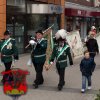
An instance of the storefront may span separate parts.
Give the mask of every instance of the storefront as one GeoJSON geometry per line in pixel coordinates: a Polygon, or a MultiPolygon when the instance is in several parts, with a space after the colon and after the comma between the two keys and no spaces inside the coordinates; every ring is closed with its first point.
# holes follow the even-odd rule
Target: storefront
{"type": "Polygon", "coordinates": [[[28,4],[27,7],[27,19],[29,27],[28,25],[29,28],[28,29],[29,33],[28,31],[29,35],[31,31],[35,31],[33,33],[37,30],[40,29],[44,30],[53,24],[54,24],[54,25],[53,29],[54,33],[60,28],[60,16],[62,12],[62,10],[61,6],[57,5],[49,4],[28,4]]]}
{"type": "Polygon", "coordinates": [[[99,14],[100,12],[95,12],[83,10],[70,8],[66,8],[65,10],[65,14],[66,18],[65,16],[66,20],[66,30],[70,31],[79,29],[82,40],[84,40],[84,39],[88,33],[91,28],[92,25],[95,25],[98,31],[98,27],[100,26],[100,21],[99,23],[100,18],[99,14]]]}
{"type": "Polygon", "coordinates": [[[27,5],[24,1],[25,5],[23,4],[19,6],[14,6],[8,5],[7,8],[8,6],[7,15],[7,28],[13,35],[13,36],[16,40],[17,45],[19,49],[19,50],[20,53],[27,52],[26,48],[25,50],[25,46],[28,44],[28,40],[29,41],[31,36],[33,36],[38,29],[40,29],[44,30],[50,26],[50,25],[54,24],[53,31],[54,29],[53,33],[55,33],[60,27],[60,16],[62,12],[62,7],[60,5],[48,4],[39,4],[27,3],[27,5]],[[12,13],[11,11],[12,9],[12,13]]]}

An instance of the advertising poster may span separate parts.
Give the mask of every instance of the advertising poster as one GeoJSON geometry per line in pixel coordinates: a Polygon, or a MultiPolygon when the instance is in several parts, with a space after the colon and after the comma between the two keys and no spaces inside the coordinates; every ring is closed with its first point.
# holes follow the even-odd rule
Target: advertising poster
{"type": "Polygon", "coordinates": [[[99,53],[100,51],[100,33],[96,38],[99,48],[99,53]]]}
{"type": "Polygon", "coordinates": [[[78,58],[83,56],[84,49],[83,46],[80,36],[79,31],[72,31],[72,32],[68,34],[67,39],[67,41],[70,46],[71,50],[72,50],[74,59],[78,58]]]}

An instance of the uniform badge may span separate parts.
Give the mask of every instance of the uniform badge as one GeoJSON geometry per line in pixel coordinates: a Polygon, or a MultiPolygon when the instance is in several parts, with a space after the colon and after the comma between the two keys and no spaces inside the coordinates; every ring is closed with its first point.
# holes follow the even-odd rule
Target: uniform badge
{"type": "Polygon", "coordinates": [[[9,44],[8,42],[7,49],[12,49],[12,43],[10,42],[9,44]]]}

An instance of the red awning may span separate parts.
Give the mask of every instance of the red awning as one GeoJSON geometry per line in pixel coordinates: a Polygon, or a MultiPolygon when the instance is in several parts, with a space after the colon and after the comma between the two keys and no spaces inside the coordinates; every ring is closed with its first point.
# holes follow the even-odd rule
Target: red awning
{"type": "Polygon", "coordinates": [[[96,16],[100,17],[100,12],[92,12],[92,16],[96,16]]]}
{"type": "Polygon", "coordinates": [[[74,16],[87,17],[93,17],[94,16],[95,17],[100,16],[100,12],[94,12],[83,10],[70,8],[65,8],[65,15],[68,16],[74,16]]]}

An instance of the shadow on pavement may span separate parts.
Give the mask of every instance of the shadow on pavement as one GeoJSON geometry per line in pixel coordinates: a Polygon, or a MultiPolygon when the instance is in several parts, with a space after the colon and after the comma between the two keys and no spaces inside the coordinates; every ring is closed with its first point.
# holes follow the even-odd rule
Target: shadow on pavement
{"type": "MultiPolygon", "coordinates": [[[[49,86],[41,86],[37,89],[36,90],[52,91],[60,92],[57,90],[57,87],[49,86]]],[[[66,93],[64,92],[73,93],[81,93],[80,89],[76,88],[65,88],[65,86],[61,92],[66,93]]],[[[98,94],[99,91],[97,90],[87,90],[85,94],[98,94]]],[[[29,90],[30,89],[34,89],[35,90],[32,85],[28,85],[29,90]]]]}

